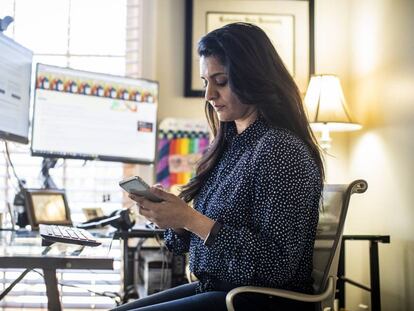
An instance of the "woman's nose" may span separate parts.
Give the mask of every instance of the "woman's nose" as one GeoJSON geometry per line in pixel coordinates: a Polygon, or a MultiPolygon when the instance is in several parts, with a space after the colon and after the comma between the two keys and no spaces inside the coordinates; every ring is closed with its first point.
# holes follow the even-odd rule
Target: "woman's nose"
{"type": "Polygon", "coordinates": [[[212,100],[216,99],[218,95],[217,91],[215,90],[214,86],[208,85],[205,90],[205,100],[209,101],[212,100]]]}

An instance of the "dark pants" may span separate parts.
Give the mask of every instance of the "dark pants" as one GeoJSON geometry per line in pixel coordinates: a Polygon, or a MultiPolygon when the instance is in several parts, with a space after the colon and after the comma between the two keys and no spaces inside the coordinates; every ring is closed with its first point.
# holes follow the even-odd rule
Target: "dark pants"
{"type": "MultiPolygon", "coordinates": [[[[227,311],[225,300],[227,291],[213,291],[197,294],[195,291],[196,283],[190,283],[166,290],[132,302],[128,303],[111,310],[115,311],[136,310],[143,311],[221,311],[227,311]]],[[[285,299],[274,297],[270,298],[266,295],[251,293],[245,293],[235,296],[234,303],[236,311],[252,311],[256,310],[265,311],[269,310],[310,311],[314,310],[314,304],[290,301],[285,299]]]]}

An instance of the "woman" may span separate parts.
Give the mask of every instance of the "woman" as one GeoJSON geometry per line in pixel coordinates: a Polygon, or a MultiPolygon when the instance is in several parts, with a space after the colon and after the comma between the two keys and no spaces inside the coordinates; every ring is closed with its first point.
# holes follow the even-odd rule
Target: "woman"
{"type": "MultiPolygon", "coordinates": [[[[237,286],[250,285],[280,288],[308,293],[312,292],[312,255],[318,216],[318,210],[324,176],[322,159],[306,118],[298,89],[266,34],[257,26],[244,23],[234,23],[213,31],[202,37],[198,45],[201,78],[205,86],[206,114],[215,138],[198,165],[196,175],[177,197],[154,187],[150,191],[163,199],[163,203],[154,203],[137,196],[129,196],[139,204],[141,214],[162,228],[166,228],[165,240],[167,247],[177,253],[190,252],[190,269],[198,278],[197,282],[180,286],[136,301],[122,306],[115,310],[226,310],[225,297],[227,292],[237,286]],[[194,201],[194,209],[188,206],[189,201],[194,201]]],[[[236,310],[272,310],[302,310],[313,307],[303,303],[295,303],[258,294],[244,294],[236,297],[236,310]]]]}

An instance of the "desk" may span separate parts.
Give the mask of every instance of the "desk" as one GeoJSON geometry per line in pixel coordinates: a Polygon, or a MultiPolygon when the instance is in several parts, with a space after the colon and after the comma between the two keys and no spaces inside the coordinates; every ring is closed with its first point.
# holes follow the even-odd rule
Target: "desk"
{"type": "Polygon", "coordinates": [[[110,239],[102,240],[103,244],[98,247],[86,247],[70,244],[55,243],[50,246],[42,246],[42,240],[37,232],[0,231],[0,267],[4,268],[43,269],[48,301],[48,310],[54,310],[58,311],[62,310],[56,273],[56,269],[113,269],[113,258],[108,255],[110,239]]]}
{"type": "Polygon", "coordinates": [[[339,277],[337,286],[338,290],[337,297],[339,301],[339,309],[344,308],[345,306],[345,282],[347,282],[371,293],[371,310],[381,311],[380,281],[379,270],[379,266],[378,243],[390,243],[390,236],[386,235],[343,235],[338,270],[338,275],[339,277]],[[370,288],[364,285],[350,279],[345,276],[345,241],[349,240],[370,241],[370,255],[369,259],[370,271],[370,288]]]}

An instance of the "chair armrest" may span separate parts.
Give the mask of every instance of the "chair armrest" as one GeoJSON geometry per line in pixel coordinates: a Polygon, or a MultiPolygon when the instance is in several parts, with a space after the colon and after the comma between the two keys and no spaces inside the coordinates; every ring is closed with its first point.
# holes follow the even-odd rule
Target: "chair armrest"
{"type": "Polygon", "coordinates": [[[299,301],[308,302],[318,302],[322,301],[326,299],[332,295],[334,290],[334,277],[330,276],[328,282],[327,286],[324,292],[320,294],[307,294],[291,291],[280,289],[262,287],[250,286],[244,286],[235,288],[228,292],[226,298],[226,304],[228,311],[235,311],[233,304],[233,300],[235,296],[241,293],[248,292],[258,293],[270,295],[299,301]]]}

